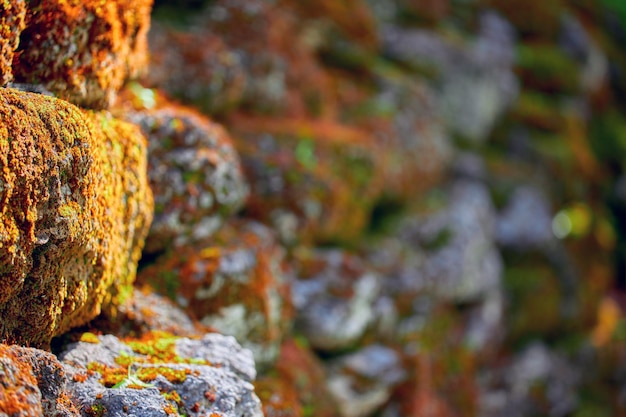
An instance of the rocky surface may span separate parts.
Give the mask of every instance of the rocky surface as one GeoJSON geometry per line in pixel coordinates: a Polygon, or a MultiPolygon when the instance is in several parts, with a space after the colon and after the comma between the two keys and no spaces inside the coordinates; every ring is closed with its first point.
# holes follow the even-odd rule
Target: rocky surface
{"type": "Polygon", "coordinates": [[[154,103],[145,97],[153,97],[155,93],[136,84],[130,86],[135,108],[118,109],[120,116],[140,126],[148,139],[148,175],[155,202],[155,214],[145,249],[147,253],[162,251],[170,247],[187,246],[207,238],[214,234],[229,216],[241,208],[248,194],[248,188],[242,173],[238,156],[226,131],[219,125],[186,108],[167,102],[162,98],[154,99],[154,103]]]}
{"type": "Polygon", "coordinates": [[[59,97],[81,106],[99,109],[110,107],[117,93],[127,78],[139,76],[147,61],[147,32],[149,28],[152,0],[132,1],[122,0],[103,3],[98,0],[80,2],[54,1],[31,1],[27,3],[26,22],[13,64],[13,70],[16,82],[42,86],[59,97]]]}
{"type": "Polygon", "coordinates": [[[35,1],[8,0],[0,3],[0,82],[0,342],[0,364],[0,415],[86,416],[238,416],[298,417],[609,416],[626,414],[625,219],[626,55],[621,47],[626,31],[626,8],[617,0],[502,1],[396,0],[249,0],[35,1]]]}
{"type": "Polygon", "coordinates": [[[368,217],[376,199],[380,195],[382,183],[380,174],[377,170],[376,153],[372,140],[364,131],[336,124],[317,123],[313,120],[299,120],[240,118],[236,122],[234,131],[239,135],[236,145],[241,157],[245,174],[250,181],[251,194],[246,206],[246,214],[271,226],[278,231],[282,242],[291,246],[297,243],[347,242],[356,240],[367,226],[368,217]]]}
{"type": "Polygon", "coordinates": [[[52,338],[95,317],[103,308],[115,308],[130,290],[146,233],[152,217],[152,196],[147,181],[145,140],[137,128],[114,119],[108,114],[86,113],[64,101],[36,94],[4,89],[0,93],[0,117],[2,121],[2,180],[1,242],[0,257],[3,266],[0,296],[0,311],[3,317],[0,339],[10,341],[45,346],[52,338]]]}
{"type": "Polygon", "coordinates": [[[59,357],[63,361],[68,377],[68,391],[82,409],[105,416],[125,415],[130,409],[137,416],[165,416],[178,413],[193,416],[207,415],[213,413],[223,416],[262,416],[261,405],[251,382],[257,374],[251,352],[241,348],[234,339],[216,334],[209,334],[200,340],[177,338],[163,334],[150,334],[141,339],[124,342],[111,335],[82,339],[90,341],[70,345],[59,357]]]}
{"type": "Polygon", "coordinates": [[[154,264],[139,272],[138,282],[149,284],[162,293],[167,295],[202,324],[236,337],[243,345],[252,350],[259,365],[271,364],[276,358],[283,335],[290,327],[290,316],[289,289],[284,269],[284,249],[278,245],[272,231],[259,223],[246,221],[228,224],[209,240],[184,249],[169,252],[158,258],[154,264]]]}
{"type": "Polygon", "coordinates": [[[406,373],[403,368],[400,355],[393,350],[379,345],[369,345],[358,351],[341,357],[331,362],[329,366],[328,386],[331,393],[337,402],[342,416],[351,417],[365,416],[370,415],[378,409],[390,399],[392,392],[392,388],[406,378],[406,373]]]}
{"type": "Polygon", "coordinates": [[[292,286],[294,306],[297,312],[296,329],[302,333],[314,348],[329,351],[347,349],[356,344],[375,319],[374,305],[382,286],[382,277],[371,270],[356,256],[340,251],[320,251],[311,253],[301,253],[297,255],[294,264],[296,278],[292,286]]]}
{"type": "Polygon", "coordinates": [[[487,190],[481,183],[465,180],[460,180],[451,184],[448,195],[440,203],[445,207],[430,215],[417,216],[402,228],[401,239],[407,244],[415,246],[419,250],[424,251],[423,260],[419,275],[415,274],[413,285],[419,285],[420,279],[424,288],[430,289],[442,298],[463,302],[475,300],[490,292],[499,290],[502,270],[502,261],[495,245],[495,212],[487,190]]]}
{"type": "Polygon", "coordinates": [[[0,9],[0,29],[2,32],[0,47],[0,85],[4,86],[13,80],[12,64],[15,51],[18,47],[21,32],[25,26],[24,20],[26,13],[26,3],[22,0],[4,2],[0,9]]]}
{"type": "Polygon", "coordinates": [[[15,350],[5,345],[0,345],[0,362],[1,366],[0,379],[0,412],[10,415],[14,415],[33,416],[42,414],[42,400],[40,391],[35,378],[32,372],[32,368],[28,362],[22,361],[15,350]]]}

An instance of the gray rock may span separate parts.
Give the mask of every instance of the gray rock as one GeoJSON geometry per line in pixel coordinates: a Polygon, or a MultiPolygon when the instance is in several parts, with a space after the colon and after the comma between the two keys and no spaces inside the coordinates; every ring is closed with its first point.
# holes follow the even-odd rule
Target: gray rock
{"type": "Polygon", "coordinates": [[[134,289],[132,298],[118,308],[118,320],[108,320],[113,326],[118,325],[121,329],[116,328],[111,333],[127,335],[133,332],[140,334],[150,331],[162,331],[181,336],[187,336],[196,334],[197,330],[195,325],[191,318],[178,306],[168,298],[153,292],[144,292],[143,289],[134,289]]]}
{"type": "Polygon", "coordinates": [[[132,349],[124,344],[116,337],[112,335],[103,335],[98,337],[100,343],[92,343],[80,342],[71,344],[59,355],[59,359],[65,363],[74,366],[86,368],[88,364],[95,360],[104,365],[111,367],[117,367],[116,358],[123,354],[131,356],[134,355],[132,349]]]}
{"type": "Polygon", "coordinates": [[[177,359],[175,363],[152,359],[136,352],[112,335],[98,336],[100,343],[90,343],[80,342],[70,345],[61,356],[68,376],[68,392],[80,405],[83,410],[101,411],[103,416],[165,416],[175,412],[192,416],[208,415],[213,412],[223,416],[240,417],[244,416],[259,417],[263,415],[260,401],[254,392],[252,381],[256,375],[252,353],[238,345],[234,338],[215,334],[209,334],[200,340],[177,338],[172,346],[177,359]],[[102,372],[127,372],[128,377],[112,386],[106,386],[97,366],[107,366],[102,372]],[[120,356],[131,357],[120,362],[120,356]]]}
{"type": "Polygon", "coordinates": [[[393,129],[379,136],[378,140],[382,146],[383,173],[386,178],[385,194],[410,199],[439,181],[452,161],[454,150],[446,129],[445,122],[441,114],[435,91],[425,83],[390,81],[383,81],[381,93],[376,97],[377,105],[388,110],[393,116],[393,129]]]}
{"type": "Polygon", "coordinates": [[[590,36],[581,22],[574,16],[570,14],[566,14],[563,19],[560,35],[559,43],[566,53],[574,59],[580,64],[581,72],[581,87],[584,91],[591,92],[598,91],[607,80],[609,73],[609,63],[607,57],[590,36]]]}
{"type": "Polygon", "coordinates": [[[499,290],[494,290],[493,292],[487,293],[479,303],[469,308],[467,326],[465,332],[465,338],[467,346],[477,352],[494,352],[499,346],[506,332],[505,325],[505,305],[503,291],[499,290]]]}
{"type": "Polygon", "coordinates": [[[338,250],[319,251],[301,258],[295,263],[298,277],[292,284],[293,301],[297,312],[296,326],[307,338],[313,347],[325,350],[334,350],[347,348],[359,339],[374,320],[374,307],[381,288],[381,277],[365,266],[362,260],[357,257],[338,250]],[[318,271],[308,272],[315,264],[321,265],[318,271]]]}
{"type": "Polygon", "coordinates": [[[66,417],[78,415],[78,412],[72,404],[59,399],[65,391],[67,380],[63,365],[58,361],[56,356],[48,352],[39,349],[16,346],[10,346],[11,351],[32,368],[32,374],[36,379],[38,388],[41,395],[41,404],[43,416],[66,417]]]}
{"type": "Polygon", "coordinates": [[[222,367],[231,371],[243,379],[249,382],[253,382],[256,377],[255,361],[251,351],[243,348],[233,336],[226,336],[216,333],[208,333],[200,340],[184,338],[178,339],[176,343],[176,350],[178,354],[184,357],[195,358],[202,358],[207,360],[214,365],[222,367]]]}
{"type": "MultiPolygon", "coordinates": [[[[166,105],[161,108],[131,112],[124,115],[128,120],[140,126],[148,141],[148,175],[155,202],[155,214],[146,243],[146,252],[157,252],[171,246],[179,247],[197,242],[214,234],[228,216],[236,212],[243,204],[248,194],[248,188],[242,172],[239,159],[229,135],[222,126],[180,106],[166,105]]],[[[135,90],[142,89],[138,85],[135,90]]]]}
{"type": "Polygon", "coordinates": [[[328,368],[328,382],[329,391],[338,403],[342,417],[357,417],[370,415],[374,412],[390,398],[394,386],[404,380],[407,375],[402,366],[400,355],[392,349],[379,345],[371,345],[351,354],[342,357],[331,362],[328,368]]]}

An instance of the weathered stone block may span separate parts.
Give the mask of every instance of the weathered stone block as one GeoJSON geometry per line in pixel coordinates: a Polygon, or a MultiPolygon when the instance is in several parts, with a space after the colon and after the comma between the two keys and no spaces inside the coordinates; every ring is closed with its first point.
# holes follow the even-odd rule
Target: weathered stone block
{"type": "Polygon", "coordinates": [[[26,12],[25,0],[14,0],[12,1],[4,1],[0,6],[0,85],[4,86],[13,79],[12,68],[12,64],[14,53],[18,46],[20,33],[24,29],[25,25],[24,20],[26,12]]]}
{"type": "Polygon", "coordinates": [[[108,1],[92,0],[86,1],[39,0],[27,2],[26,29],[22,33],[19,49],[12,64],[16,82],[41,85],[59,97],[81,106],[93,108],[108,108],[112,103],[116,94],[127,78],[138,76],[147,61],[147,38],[152,0],[124,0],[108,1]]]}
{"type": "Polygon", "coordinates": [[[189,245],[209,237],[219,229],[227,218],[241,208],[248,195],[248,187],[243,175],[239,159],[229,135],[222,126],[188,108],[171,103],[153,91],[134,83],[129,90],[127,105],[118,111],[120,116],[138,125],[148,139],[148,174],[155,201],[155,215],[146,244],[146,252],[154,253],[168,248],[189,245]]]}
{"type": "Polygon", "coordinates": [[[0,92],[0,314],[1,318],[0,339],[40,346],[46,345],[52,337],[84,323],[99,314],[103,306],[113,309],[130,291],[143,244],[152,216],[153,202],[146,175],[147,165],[145,138],[135,126],[116,120],[106,113],[83,112],[71,104],[55,98],[3,88],[0,92]]]}

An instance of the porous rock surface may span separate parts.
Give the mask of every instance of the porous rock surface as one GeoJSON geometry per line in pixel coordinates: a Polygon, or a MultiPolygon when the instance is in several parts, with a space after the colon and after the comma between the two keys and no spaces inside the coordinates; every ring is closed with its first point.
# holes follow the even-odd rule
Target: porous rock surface
{"type": "Polygon", "coordinates": [[[49,0],[28,1],[26,17],[26,27],[22,33],[19,48],[13,63],[15,82],[41,85],[59,97],[81,106],[99,109],[110,107],[117,93],[127,78],[138,76],[147,62],[147,33],[149,28],[152,0],[119,0],[102,2],[98,0],[79,1],[49,0]]]}
{"type": "Polygon", "coordinates": [[[433,214],[417,216],[406,223],[401,234],[401,239],[407,244],[424,253],[418,274],[412,275],[417,279],[414,284],[422,283],[424,289],[432,290],[437,296],[445,299],[465,302],[480,299],[492,291],[497,291],[501,284],[502,260],[495,244],[495,211],[486,187],[477,181],[464,179],[453,182],[449,188],[444,204],[445,208],[433,214]]]}
{"type": "Polygon", "coordinates": [[[4,1],[0,6],[0,86],[4,86],[13,80],[12,65],[14,53],[18,46],[21,32],[25,28],[26,2],[23,0],[4,1]]]}
{"type": "Polygon", "coordinates": [[[0,288],[1,339],[44,347],[52,337],[84,323],[98,315],[103,306],[114,308],[129,291],[152,215],[152,195],[147,184],[145,139],[136,127],[116,120],[105,114],[83,112],[66,102],[46,96],[2,88],[0,92],[0,165],[2,172],[0,179],[0,261],[2,265],[0,288]]]}
{"type": "Polygon", "coordinates": [[[130,410],[137,416],[165,416],[175,413],[197,416],[216,414],[227,417],[248,416],[262,416],[261,405],[252,385],[256,372],[251,352],[242,348],[233,338],[215,334],[210,334],[199,340],[166,337],[156,341],[152,355],[135,352],[137,345],[126,344],[112,335],[101,336],[94,340],[72,344],[60,355],[69,376],[67,390],[83,410],[101,410],[103,416],[123,416],[130,410]],[[121,374],[116,385],[111,385],[110,375],[121,374]]]}
{"type": "MultiPolygon", "coordinates": [[[[120,115],[141,127],[148,140],[148,175],[155,202],[155,213],[145,250],[150,253],[164,250],[169,247],[181,247],[208,238],[221,227],[225,219],[240,209],[248,195],[248,187],[242,172],[238,155],[226,130],[220,125],[190,109],[168,102],[158,95],[155,109],[139,105],[135,108],[121,110],[120,115]]],[[[156,94],[135,84],[135,101],[143,94],[156,94]]]]}
{"type": "Polygon", "coordinates": [[[0,413],[4,415],[34,416],[41,415],[43,411],[41,404],[41,393],[37,385],[37,381],[32,372],[32,367],[26,362],[20,360],[19,355],[12,347],[5,345],[0,345],[0,413]]]}

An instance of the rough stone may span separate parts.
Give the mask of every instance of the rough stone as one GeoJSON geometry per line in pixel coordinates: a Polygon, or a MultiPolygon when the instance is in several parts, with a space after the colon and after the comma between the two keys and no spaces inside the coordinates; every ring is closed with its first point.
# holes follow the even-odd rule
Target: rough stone
{"type": "Polygon", "coordinates": [[[562,355],[551,350],[541,342],[536,342],[527,347],[514,357],[510,364],[499,369],[491,369],[483,379],[483,389],[480,412],[481,417],[509,416],[513,417],[542,414],[560,417],[569,415],[577,409],[579,398],[577,393],[581,380],[581,372],[575,366],[562,355]]]}
{"type": "Polygon", "coordinates": [[[119,336],[125,336],[133,334],[143,334],[149,331],[161,331],[180,336],[189,336],[196,335],[203,330],[200,326],[189,317],[181,308],[168,298],[158,294],[148,287],[135,288],[129,299],[119,307],[114,316],[102,315],[91,324],[101,331],[115,334],[119,336]]]}
{"type": "Polygon", "coordinates": [[[32,368],[29,363],[21,359],[15,349],[10,346],[4,345],[0,345],[0,414],[8,416],[31,417],[41,416],[43,413],[41,402],[42,396],[37,384],[37,380],[33,374],[32,368]]]}
{"type": "Polygon", "coordinates": [[[217,231],[226,218],[241,208],[248,194],[248,188],[242,173],[239,160],[229,136],[222,126],[191,110],[166,101],[160,96],[155,97],[155,108],[145,108],[153,103],[139,100],[142,96],[156,94],[136,84],[131,87],[135,101],[140,103],[139,108],[121,110],[119,115],[140,126],[148,140],[148,175],[155,202],[155,215],[146,243],[145,251],[149,253],[161,251],[170,246],[178,247],[192,244],[207,238],[217,231]]]}
{"type": "Polygon", "coordinates": [[[359,340],[374,320],[374,306],[382,286],[381,277],[367,267],[361,258],[339,250],[318,251],[312,252],[302,252],[296,255],[294,263],[294,275],[298,278],[292,283],[294,305],[297,312],[296,329],[302,332],[314,348],[325,350],[339,350],[349,348],[359,340]]]}
{"type": "Polygon", "coordinates": [[[10,346],[11,351],[20,361],[29,365],[32,369],[33,376],[36,378],[38,388],[41,395],[41,404],[43,415],[48,416],[78,416],[78,411],[75,406],[67,396],[65,392],[66,382],[66,375],[62,365],[53,354],[38,349],[15,346],[10,346]]]}
{"type": "Polygon", "coordinates": [[[26,5],[24,0],[14,0],[3,2],[0,6],[0,86],[4,86],[13,80],[12,63],[15,50],[18,48],[21,32],[25,26],[26,5]]]}
{"type": "Polygon", "coordinates": [[[69,378],[68,391],[87,413],[99,412],[104,416],[122,416],[130,413],[137,416],[166,416],[175,413],[196,416],[215,414],[227,417],[262,417],[260,402],[251,383],[256,374],[251,352],[241,348],[232,338],[219,335],[206,335],[202,340],[190,340],[160,333],[145,336],[140,339],[127,339],[123,342],[111,335],[100,336],[91,342],[79,342],[71,345],[60,355],[65,365],[69,378]]]}
{"type": "Polygon", "coordinates": [[[16,82],[41,85],[59,97],[81,106],[100,109],[109,107],[113,103],[116,94],[128,77],[137,77],[147,62],[147,38],[152,0],[121,0],[102,2],[98,0],[80,1],[39,0],[27,2],[26,27],[22,33],[19,47],[13,63],[13,70],[16,82]]]}
{"type": "Polygon", "coordinates": [[[145,139],[134,126],[115,120],[109,114],[83,112],[60,99],[3,88],[0,92],[0,141],[1,155],[0,200],[2,204],[0,215],[0,261],[2,265],[0,292],[0,339],[40,346],[46,345],[54,335],[58,335],[95,317],[103,309],[115,309],[129,292],[152,215],[152,197],[147,180],[145,139]]]}
{"type": "Polygon", "coordinates": [[[200,322],[225,334],[233,335],[246,347],[252,350],[260,367],[275,361],[283,334],[290,328],[291,319],[288,286],[284,269],[284,250],[278,244],[272,231],[261,224],[251,221],[235,221],[228,224],[207,241],[166,253],[157,259],[155,263],[144,269],[138,274],[138,282],[150,284],[159,292],[170,297],[200,322]]]}
{"type": "Polygon", "coordinates": [[[376,138],[376,145],[379,150],[378,155],[381,160],[380,167],[385,178],[384,194],[389,198],[395,198],[404,201],[412,199],[439,181],[452,160],[453,148],[445,130],[444,121],[439,113],[438,104],[432,90],[425,85],[414,83],[406,85],[399,83],[386,83],[376,100],[379,105],[392,112],[391,122],[387,129],[374,130],[376,138]]]}
{"type": "Polygon", "coordinates": [[[296,390],[295,395],[300,406],[304,413],[320,417],[335,417],[339,415],[338,405],[329,390],[327,383],[327,373],[322,362],[309,347],[304,339],[294,340],[289,338],[281,347],[280,356],[276,363],[276,373],[279,379],[296,390]]]}

